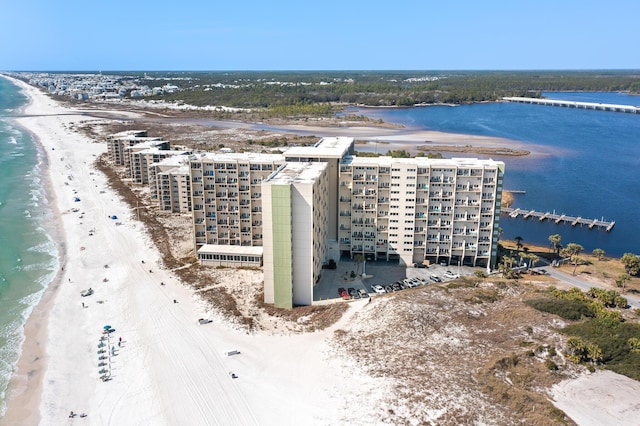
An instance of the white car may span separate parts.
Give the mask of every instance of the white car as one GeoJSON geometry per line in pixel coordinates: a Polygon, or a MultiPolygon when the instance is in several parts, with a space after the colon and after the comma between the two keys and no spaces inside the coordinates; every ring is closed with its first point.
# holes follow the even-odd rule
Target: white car
{"type": "Polygon", "coordinates": [[[372,286],[373,291],[378,294],[382,294],[386,293],[386,292],[382,286],[378,285],[373,285],[375,286],[372,286]]]}
{"type": "Polygon", "coordinates": [[[454,279],[459,278],[459,275],[455,274],[450,271],[446,271],[443,275],[445,275],[443,276],[450,279],[454,279]]]}

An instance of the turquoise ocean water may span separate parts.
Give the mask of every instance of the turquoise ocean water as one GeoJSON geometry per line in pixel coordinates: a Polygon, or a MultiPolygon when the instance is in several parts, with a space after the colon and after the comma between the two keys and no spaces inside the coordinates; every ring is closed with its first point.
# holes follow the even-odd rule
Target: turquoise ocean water
{"type": "Polygon", "coordinates": [[[0,418],[5,412],[9,380],[17,362],[24,337],[24,324],[33,307],[39,300],[45,288],[55,275],[58,268],[58,254],[54,239],[54,216],[47,198],[43,175],[46,170],[42,161],[44,157],[41,149],[35,142],[29,133],[17,126],[8,116],[15,115],[28,99],[20,93],[19,88],[6,79],[0,77],[0,162],[0,418]]]}

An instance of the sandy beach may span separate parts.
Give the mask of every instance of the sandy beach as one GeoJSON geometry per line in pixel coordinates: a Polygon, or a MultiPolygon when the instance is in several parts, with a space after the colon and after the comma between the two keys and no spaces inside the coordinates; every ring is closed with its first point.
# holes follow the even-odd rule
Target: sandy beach
{"type": "MultiPolygon", "coordinates": [[[[345,315],[334,325],[323,331],[299,334],[278,330],[250,332],[235,326],[201,302],[192,289],[182,285],[173,273],[160,267],[160,255],[134,212],[110,188],[105,176],[93,167],[94,160],[108,149],[103,141],[93,141],[71,129],[79,124],[101,119],[64,108],[33,87],[17,81],[32,101],[17,121],[32,132],[46,152],[50,193],[59,218],[57,240],[61,257],[61,269],[55,281],[51,283],[26,324],[21,358],[9,390],[9,407],[0,425],[72,424],[117,425],[252,425],[381,424],[389,407],[383,401],[393,397],[394,378],[370,376],[332,344],[335,330],[349,330],[354,316],[374,308],[377,303],[368,304],[366,299],[351,303],[345,315]],[[198,318],[210,318],[213,322],[200,325],[198,318]],[[92,288],[92,294],[82,298],[81,291],[92,288]]],[[[639,409],[634,399],[639,391],[635,381],[611,372],[589,375],[587,379],[567,380],[548,393],[559,407],[581,424],[596,424],[633,419],[639,409]],[[606,389],[620,404],[614,405],[589,393],[589,389],[606,389]],[[579,401],[587,398],[592,411],[584,411],[579,401]]],[[[235,288],[256,278],[248,274],[235,276],[235,288]]],[[[404,134],[402,140],[422,139],[426,134],[410,136],[404,134]]],[[[350,134],[372,131],[352,129],[350,134]]]]}
{"type": "Polygon", "coordinates": [[[81,115],[71,115],[36,89],[20,83],[32,101],[18,122],[30,130],[45,149],[49,165],[50,186],[60,218],[60,247],[64,260],[58,279],[50,285],[28,322],[23,350],[17,373],[11,384],[8,410],[2,425],[53,424],[81,421],[91,424],[147,425],[170,424],[334,424],[346,421],[358,411],[364,423],[372,403],[360,401],[357,410],[345,410],[347,399],[354,401],[353,394],[370,396],[383,386],[365,375],[353,373],[345,374],[340,361],[331,356],[326,338],[363,305],[357,303],[332,329],[304,335],[254,335],[239,331],[216,316],[210,324],[200,325],[197,319],[212,316],[187,287],[181,285],[171,273],[158,267],[159,254],[129,208],[109,188],[104,176],[91,165],[97,156],[106,151],[106,144],[94,142],[68,130],[71,124],[89,119],[81,115]],[[68,417],[71,412],[88,414],[84,419],[68,417]],[[91,296],[81,297],[80,292],[89,288],[95,290],[91,296]],[[105,324],[113,328],[112,333],[102,334],[105,324]],[[237,355],[227,356],[228,351],[239,351],[237,355]],[[109,381],[99,379],[106,374],[109,381]]]}

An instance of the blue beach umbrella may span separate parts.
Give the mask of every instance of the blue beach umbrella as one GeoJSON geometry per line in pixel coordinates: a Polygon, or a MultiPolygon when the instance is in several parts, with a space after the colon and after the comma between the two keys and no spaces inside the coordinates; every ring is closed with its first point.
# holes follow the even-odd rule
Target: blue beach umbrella
{"type": "Polygon", "coordinates": [[[104,330],[108,330],[112,328],[110,325],[106,325],[102,328],[104,328],[104,330]]]}

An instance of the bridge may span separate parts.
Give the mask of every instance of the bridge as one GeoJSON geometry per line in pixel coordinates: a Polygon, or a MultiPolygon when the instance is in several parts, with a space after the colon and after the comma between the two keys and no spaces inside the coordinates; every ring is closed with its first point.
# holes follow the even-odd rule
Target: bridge
{"type": "Polygon", "coordinates": [[[612,230],[615,224],[615,221],[607,221],[595,219],[589,219],[581,217],[575,217],[547,212],[544,213],[533,210],[528,210],[509,208],[502,208],[501,213],[507,214],[512,218],[516,218],[521,216],[525,220],[529,218],[536,218],[541,222],[545,220],[553,220],[556,224],[565,223],[569,223],[573,226],[579,225],[586,225],[589,229],[593,229],[595,227],[598,229],[605,229],[608,233],[612,230]]]}
{"type": "Polygon", "coordinates": [[[585,102],[572,101],[548,99],[521,97],[502,97],[503,101],[519,103],[538,104],[542,105],[584,109],[629,113],[640,114],[640,107],[627,105],[609,104],[585,102]]]}

